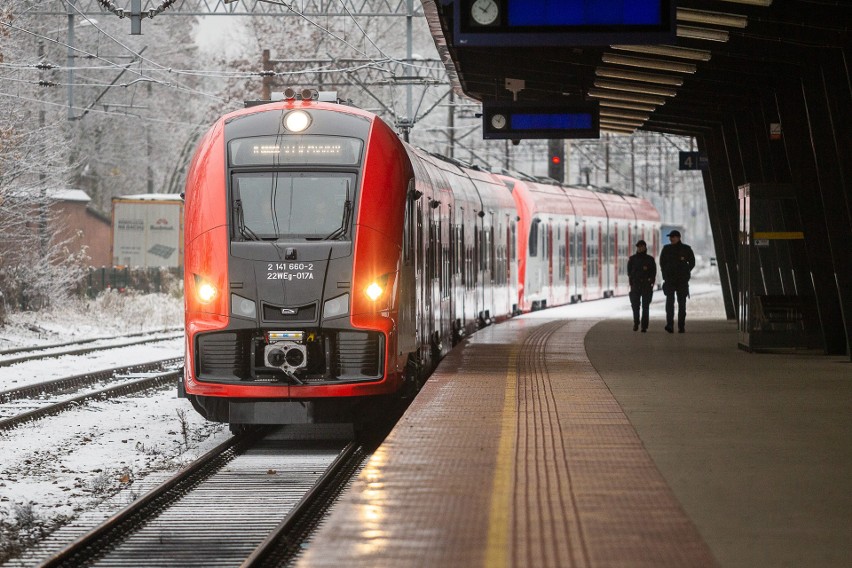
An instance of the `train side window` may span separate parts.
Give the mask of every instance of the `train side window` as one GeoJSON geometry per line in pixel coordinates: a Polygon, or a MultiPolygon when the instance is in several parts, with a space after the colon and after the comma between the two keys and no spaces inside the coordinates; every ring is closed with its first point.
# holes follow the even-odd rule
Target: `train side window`
{"type": "Polygon", "coordinates": [[[539,226],[539,220],[534,219],[532,224],[530,228],[529,243],[529,256],[534,257],[538,256],[539,226]]]}

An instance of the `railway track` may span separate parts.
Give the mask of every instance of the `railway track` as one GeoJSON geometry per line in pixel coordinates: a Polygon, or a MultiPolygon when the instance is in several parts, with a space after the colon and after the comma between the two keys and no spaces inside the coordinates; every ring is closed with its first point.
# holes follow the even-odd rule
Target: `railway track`
{"type": "Polygon", "coordinates": [[[163,370],[163,368],[180,364],[183,358],[173,358],[150,363],[134,365],[57,379],[0,392],[0,404],[5,404],[26,399],[39,403],[35,398],[44,395],[54,395],[65,392],[78,390],[120,375],[143,374],[154,373],[146,377],[124,381],[120,384],[99,389],[66,399],[45,404],[34,409],[24,411],[5,418],[0,418],[0,431],[9,430],[27,422],[57,414],[94,400],[105,400],[137,393],[175,383],[183,373],[182,369],[163,370]]]}
{"type": "Polygon", "coordinates": [[[16,400],[45,395],[50,395],[81,388],[102,381],[108,380],[118,375],[153,372],[165,368],[182,364],[184,358],[171,358],[147,363],[143,363],[122,367],[103,370],[45,381],[8,390],[0,391],[0,405],[16,400]]]}
{"type": "MultiPolygon", "coordinates": [[[[161,333],[154,335],[145,332],[144,337],[121,342],[101,345],[90,345],[86,347],[79,346],[115,338],[102,338],[45,346],[8,350],[0,353],[0,367],[9,366],[28,361],[74,355],[80,355],[117,348],[133,346],[179,338],[183,336],[183,332],[161,333]],[[77,346],[70,349],[52,351],[48,349],[66,347],[68,346],[77,346]],[[4,355],[11,355],[9,358],[4,355]]],[[[126,338],[133,338],[143,334],[134,334],[122,337],[126,338]]]]}
{"type": "Polygon", "coordinates": [[[289,440],[278,432],[251,432],[231,438],[100,525],[42,563],[41,567],[91,566],[121,567],[128,566],[237,567],[251,557],[251,566],[266,566],[280,558],[272,553],[296,534],[293,527],[300,527],[325,510],[317,500],[333,498],[366,458],[363,448],[352,442],[339,441],[311,442],[289,440]]]}

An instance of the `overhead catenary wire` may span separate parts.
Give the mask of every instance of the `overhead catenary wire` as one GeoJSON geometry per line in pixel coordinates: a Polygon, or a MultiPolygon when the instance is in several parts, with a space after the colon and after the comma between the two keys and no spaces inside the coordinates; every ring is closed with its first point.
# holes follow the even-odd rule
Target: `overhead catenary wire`
{"type": "MultiPolygon", "coordinates": [[[[61,65],[38,63],[28,67],[42,71],[97,70],[107,69],[124,70],[136,75],[139,79],[117,83],[109,83],[93,78],[86,80],[72,81],[30,80],[30,84],[48,86],[72,86],[109,88],[114,86],[128,87],[142,83],[155,84],[225,102],[225,98],[187,86],[178,81],[162,77],[164,73],[170,76],[190,76],[206,78],[236,79],[257,77],[267,75],[267,71],[237,71],[217,69],[180,69],[166,66],[148,57],[141,56],[138,52],[106,31],[101,25],[87,17],[79,7],[67,0],[62,1],[70,6],[69,15],[78,15],[115,44],[139,59],[141,63],[128,70],[125,63],[118,63],[99,55],[13,24],[9,27],[56,45],[68,48],[82,57],[104,62],[104,66],[92,65],[61,65]]],[[[367,58],[371,63],[351,65],[323,65],[305,69],[274,72],[274,76],[282,78],[339,73],[351,74],[370,69],[386,74],[392,79],[398,75],[398,65],[410,68],[434,70],[434,65],[420,64],[390,56],[384,51],[347,6],[343,3],[343,10],[370,44],[380,53],[381,57],[371,55],[328,27],[301,12],[293,3],[273,0],[259,0],[267,3],[280,5],[322,32],[325,36],[343,44],[354,52],[367,58]],[[388,66],[392,63],[397,67],[396,71],[388,66]]],[[[390,107],[385,106],[392,116],[398,116],[393,109],[398,98],[397,85],[389,83],[390,107]]],[[[12,68],[26,68],[27,64],[17,64],[13,67],[9,62],[0,65],[12,68]]],[[[16,78],[16,82],[27,83],[26,79],[16,78]]]]}
{"type": "MultiPolygon", "coordinates": [[[[415,68],[433,69],[428,65],[421,65],[388,56],[376,43],[358,22],[353,13],[343,4],[344,10],[368,41],[383,55],[384,59],[371,58],[367,53],[299,11],[290,3],[271,0],[259,0],[268,3],[282,6],[319,29],[328,36],[342,42],[356,52],[365,56],[375,64],[375,68],[385,68],[388,62],[415,68]]],[[[136,73],[140,75],[158,70],[174,75],[182,74],[205,77],[249,78],[253,76],[263,76],[263,71],[248,72],[213,70],[196,70],[176,69],[164,66],[146,57],[139,57],[154,68],[140,68],[136,73]]],[[[63,0],[78,14],[105,36],[135,56],[140,54],[107,32],[90,19],[75,5],[63,0]]],[[[317,73],[350,72],[365,68],[365,66],[352,66],[340,68],[316,68],[300,71],[280,72],[276,75],[283,77],[297,75],[301,73],[317,73]]],[[[89,57],[104,60],[110,67],[121,67],[117,63],[68,45],[62,42],[16,26],[11,26],[56,44],[68,47],[89,57]]],[[[196,90],[179,83],[152,78],[153,82],[215,98],[215,95],[196,90]]],[[[72,66],[51,66],[60,70],[72,70],[76,68],[72,66]]],[[[109,10],[111,3],[105,0],[102,5],[109,10]]],[[[393,78],[394,72],[388,68],[388,72],[393,78]]]]}
{"type": "MultiPolygon", "coordinates": [[[[113,62],[98,55],[41,34],[5,21],[0,21],[0,25],[2,25],[13,30],[28,34],[38,39],[53,43],[82,54],[93,59],[101,60],[109,64],[110,68],[117,70],[123,69],[125,64],[113,62]]],[[[223,98],[218,96],[193,89],[174,82],[164,80],[146,75],[141,72],[131,68],[129,71],[149,80],[154,83],[181,91],[214,99],[223,102],[228,102],[223,98]]],[[[153,64],[157,65],[160,71],[168,69],[147,59],[143,58],[153,64]]],[[[67,67],[57,67],[50,70],[57,69],[67,69],[67,67]]]]}
{"type": "MultiPolygon", "coordinates": [[[[147,116],[128,113],[121,113],[97,109],[87,109],[83,107],[73,106],[72,110],[88,111],[106,115],[120,116],[123,118],[134,118],[148,122],[154,122],[166,124],[181,125],[195,127],[205,127],[210,125],[208,124],[187,122],[162,119],[152,116],[147,116]]],[[[4,97],[56,107],[67,108],[67,105],[63,103],[57,103],[11,93],[0,92],[0,97],[4,97]]]]}

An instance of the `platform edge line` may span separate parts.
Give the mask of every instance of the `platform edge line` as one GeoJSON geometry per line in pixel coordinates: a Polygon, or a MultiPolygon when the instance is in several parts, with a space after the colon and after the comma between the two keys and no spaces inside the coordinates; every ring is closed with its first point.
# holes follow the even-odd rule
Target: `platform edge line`
{"type": "Polygon", "coordinates": [[[513,460],[515,441],[517,434],[517,367],[518,347],[513,345],[508,357],[504,401],[501,416],[501,424],[489,512],[489,521],[486,550],[482,565],[488,568],[499,568],[509,566],[509,535],[511,519],[512,488],[514,467],[513,460]]]}

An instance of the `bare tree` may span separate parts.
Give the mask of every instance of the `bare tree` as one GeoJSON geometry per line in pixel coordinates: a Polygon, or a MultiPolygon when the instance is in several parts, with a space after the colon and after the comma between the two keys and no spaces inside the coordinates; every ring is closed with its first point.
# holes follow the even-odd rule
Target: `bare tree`
{"type": "Polygon", "coordinates": [[[53,190],[62,187],[69,171],[67,149],[62,120],[50,108],[50,99],[40,102],[37,81],[31,80],[33,68],[26,65],[37,61],[39,46],[34,36],[15,32],[27,21],[17,16],[32,3],[21,0],[7,0],[0,9],[0,74],[3,78],[0,94],[0,267],[0,324],[9,308],[33,309],[65,297],[81,275],[81,262],[84,251],[72,252],[55,237],[58,227],[51,208],[53,190]]]}

